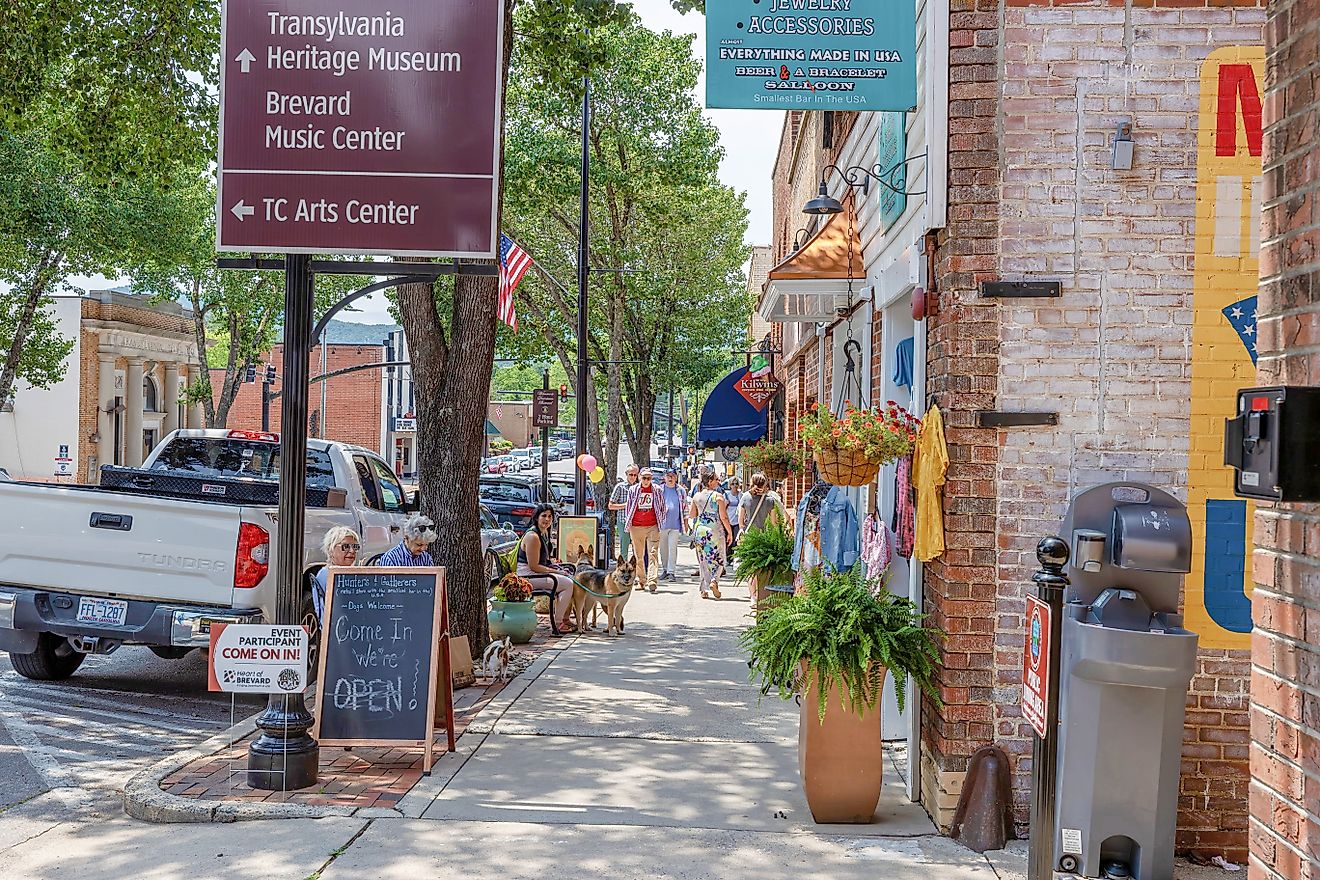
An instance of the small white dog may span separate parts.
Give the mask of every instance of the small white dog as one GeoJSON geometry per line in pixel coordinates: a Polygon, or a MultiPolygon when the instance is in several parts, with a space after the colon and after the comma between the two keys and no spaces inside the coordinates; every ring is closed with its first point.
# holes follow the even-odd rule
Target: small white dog
{"type": "Polygon", "coordinates": [[[511,656],[512,640],[507,635],[504,639],[491,642],[483,652],[481,666],[484,676],[491,681],[503,681],[507,679],[511,656]]]}

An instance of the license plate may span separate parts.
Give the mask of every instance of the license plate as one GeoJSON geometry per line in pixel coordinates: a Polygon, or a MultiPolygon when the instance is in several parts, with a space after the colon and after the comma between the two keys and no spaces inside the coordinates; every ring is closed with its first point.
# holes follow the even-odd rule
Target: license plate
{"type": "Polygon", "coordinates": [[[128,608],[128,602],[120,600],[86,597],[80,598],[76,620],[81,623],[118,626],[124,624],[128,608]]]}

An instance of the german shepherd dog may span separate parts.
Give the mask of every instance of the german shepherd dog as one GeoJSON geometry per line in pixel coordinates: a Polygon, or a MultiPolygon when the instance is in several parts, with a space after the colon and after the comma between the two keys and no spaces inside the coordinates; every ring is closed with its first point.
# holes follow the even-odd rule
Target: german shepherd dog
{"type": "Polygon", "coordinates": [[[573,596],[573,606],[580,633],[585,631],[585,619],[588,606],[594,612],[597,605],[604,607],[607,615],[607,634],[611,636],[624,634],[624,608],[636,583],[637,575],[637,563],[634,556],[626,560],[619,555],[614,570],[608,573],[590,566],[589,559],[579,560],[573,596]]]}

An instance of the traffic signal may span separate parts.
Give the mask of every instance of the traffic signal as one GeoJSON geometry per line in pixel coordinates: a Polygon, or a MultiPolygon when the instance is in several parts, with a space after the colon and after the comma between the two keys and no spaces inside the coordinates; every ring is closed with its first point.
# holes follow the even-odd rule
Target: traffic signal
{"type": "Polygon", "coordinates": [[[256,379],[256,364],[249,363],[246,368],[245,383],[254,383],[256,379]]]}
{"type": "Polygon", "coordinates": [[[561,384],[559,389],[561,401],[566,401],[568,397],[568,384],[565,383],[561,384]]]}
{"type": "Polygon", "coordinates": [[[267,364],[265,368],[265,380],[266,384],[273,385],[276,381],[276,368],[274,364],[267,364]]]}

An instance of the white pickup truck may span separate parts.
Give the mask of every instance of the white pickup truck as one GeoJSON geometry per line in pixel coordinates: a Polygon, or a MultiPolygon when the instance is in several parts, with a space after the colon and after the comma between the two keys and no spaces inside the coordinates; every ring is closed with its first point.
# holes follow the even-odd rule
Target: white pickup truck
{"type": "MultiPolygon", "coordinates": [[[[146,645],[161,657],[178,657],[209,643],[210,622],[259,622],[273,610],[279,462],[278,435],[261,432],[189,429],[168,434],[140,469],[104,467],[99,487],[0,481],[0,644],[19,674],[42,681],[71,676],[88,653],[110,653],[124,644],[146,645]]],[[[396,544],[412,507],[392,469],[372,451],[346,444],[308,439],[304,582],[325,563],[321,538],[334,524],[352,527],[363,537],[360,561],[369,563],[396,544]]],[[[517,536],[503,530],[483,511],[482,549],[490,559],[511,547],[517,536]]],[[[309,590],[305,592],[303,623],[317,631],[309,590]]]]}

